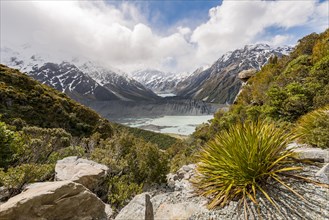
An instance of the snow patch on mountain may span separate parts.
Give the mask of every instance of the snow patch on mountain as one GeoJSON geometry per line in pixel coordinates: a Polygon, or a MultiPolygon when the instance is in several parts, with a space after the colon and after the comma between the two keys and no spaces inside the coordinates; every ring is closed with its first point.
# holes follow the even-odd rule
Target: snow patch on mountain
{"type": "Polygon", "coordinates": [[[201,100],[208,102],[225,103],[232,103],[238,92],[241,86],[241,82],[237,77],[238,73],[244,70],[254,69],[259,70],[267,63],[271,57],[276,56],[280,57],[289,54],[293,48],[288,46],[273,48],[266,44],[257,44],[253,45],[247,45],[243,48],[228,52],[224,54],[210,67],[202,71],[196,70],[193,74],[177,85],[177,95],[185,98],[189,98],[201,100]]]}
{"type": "Polygon", "coordinates": [[[122,100],[126,101],[149,100],[157,99],[157,97],[153,92],[147,89],[140,83],[134,80],[121,71],[117,70],[115,71],[109,68],[101,66],[100,64],[89,61],[82,58],[71,58],[67,57],[62,60],[55,59],[48,55],[44,54],[36,54],[31,51],[29,47],[22,47],[19,52],[13,50],[9,48],[0,48],[1,55],[0,59],[1,63],[24,72],[33,77],[42,83],[46,84],[55,88],[59,91],[80,96],[98,100],[122,100]]]}
{"type": "Polygon", "coordinates": [[[141,70],[133,72],[129,75],[134,79],[153,91],[158,94],[169,93],[173,93],[178,83],[186,79],[190,74],[191,73],[181,73],[177,74],[168,72],[163,72],[158,70],[152,69],[144,69],[146,70],[141,70]]]}

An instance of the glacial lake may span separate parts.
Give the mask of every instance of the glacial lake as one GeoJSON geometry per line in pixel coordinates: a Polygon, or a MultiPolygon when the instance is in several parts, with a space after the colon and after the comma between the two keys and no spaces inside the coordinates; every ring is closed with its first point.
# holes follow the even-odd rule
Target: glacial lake
{"type": "Polygon", "coordinates": [[[123,121],[118,122],[131,127],[136,127],[157,132],[164,133],[170,133],[184,135],[188,135],[192,134],[197,126],[207,122],[214,117],[212,115],[203,115],[199,116],[165,116],[157,118],[138,118],[140,119],[132,118],[127,118],[123,121]]]}
{"type": "Polygon", "coordinates": [[[163,98],[168,97],[174,97],[177,95],[173,93],[156,93],[157,95],[163,98]]]}

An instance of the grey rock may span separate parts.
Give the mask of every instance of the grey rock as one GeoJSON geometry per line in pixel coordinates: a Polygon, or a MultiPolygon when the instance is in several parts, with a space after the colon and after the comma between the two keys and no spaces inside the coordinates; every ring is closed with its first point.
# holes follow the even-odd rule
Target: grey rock
{"type": "Polygon", "coordinates": [[[257,71],[258,70],[253,68],[251,69],[241,71],[238,75],[238,78],[244,82],[245,82],[250,78],[256,74],[257,71]]]}
{"type": "Polygon", "coordinates": [[[328,163],[324,165],[315,175],[320,181],[321,182],[328,184],[329,184],[329,163],[328,163]]]}
{"type": "Polygon", "coordinates": [[[192,186],[189,181],[193,177],[195,173],[195,169],[196,165],[195,164],[191,164],[189,165],[185,165],[182,167],[174,174],[171,173],[167,175],[167,181],[168,187],[175,190],[176,191],[182,190],[185,191],[193,191],[192,186]]]}
{"type": "MultiPolygon", "coordinates": [[[[232,201],[226,206],[222,208],[218,208],[211,210],[207,209],[208,200],[203,197],[195,195],[190,182],[184,178],[190,173],[192,179],[195,174],[195,170],[189,170],[184,166],[175,173],[167,175],[168,185],[171,184],[170,190],[166,192],[148,192],[152,196],[151,201],[153,205],[155,220],[173,220],[179,219],[200,220],[219,219],[223,220],[240,219],[245,219],[243,208],[241,209],[238,201],[232,201]],[[180,174],[184,174],[183,178],[180,174]]],[[[270,219],[275,220],[280,219],[282,220],[289,219],[293,220],[298,219],[329,219],[329,208],[328,203],[329,193],[328,189],[310,183],[291,181],[287,180],[288,185],[305,198],[305,200],[301,199],[282,185],[272,182],[267,190],[269,194],[275,201],[278,205],[279,211],[273,207],[263,194],[259,193],[257,199],[260,209],[250,201],[248,203],[249,209],[247,219],[270,219]]],[[[116,218],[116,220],[133,220],[144,219],[145,201],[145,193],[136,196],[126,207],[124,207],[116,218]]],[[[315,176],[318,169],[316,166],[307,166],[304,170],[306,176],[315,176]]]]}
{"type": "Polygon", "coordinates": [[[108,172],[109,168],[105,165],[99,164],[93,161],[76,157],[77,156],[70,156],[72,157],[67,157],[61,160],[57,161],[55,168],[55,180],[60,181],[69,180],[83,185],[92,191],[96,191],[102,183],[108,172]]]}
{"type": "MultiPolygon", "coordinates": [[[[201,210],[206,210],[205,205],[205,200],[200,199],[195,201],[191,198],[189,202],[186,196],[181,192],[171,192],[169,193],[165,193],[152,197],[151,201],[153,205],[154,215],[154,220],[160,220],[167,219],[165,220],[176,219],[187,219],[195,213],[201,210]]],[[[135,198],[126,206],[122,209],[115,219],[118,220],[144,220],[145,214],[145,193],[133,197],[135,198]]]]}
{"type": "Polygon", "coordinates": [[[18,195],[10,199],[5,203],[0,205],[0,219],[12,220],[27,219],[42,220],[49,219],[71,219],[76,220],[107,219],[108,217],[105,211],[105,204],[94,194],[87,189],[83,185],[69,181],[59,181],[55,182],[46,182],[33,184],[27,187],[25,191],[18,195]]]}
{"type": "Polygon", "coordinates": [[[295,156],[296,158],[300,159],[304,159],[314,161],[329,163],[329,150],[327,149],[315,148],[305,147],[301,147],[299,148],[295,148],[292,150],[296,153],[295,156]]]}
{"type": "Polygon", "coordinates": [[[194,164],[191,164],[187,165],[182,166],[182,168],[180,168],[186,172],[188,172],[195,169],[196,165],[194,164]]]}
{"type": "Polygon", "coordinates": [[[145,210],[145,197],[146,193],[143,193],[136,196],[130,201],[128,205],[123,208],[116,217],[115,220],[144,220],[145,210]]]}
{"type": "Polygon", "coordinates": [[[105,210],[104,210],[106,214],[108,220],[109,219],[114,219],[112,218],[113,214],[114,214],[112,209],[110,205],[109,204],[105,204],[105,210]]]}

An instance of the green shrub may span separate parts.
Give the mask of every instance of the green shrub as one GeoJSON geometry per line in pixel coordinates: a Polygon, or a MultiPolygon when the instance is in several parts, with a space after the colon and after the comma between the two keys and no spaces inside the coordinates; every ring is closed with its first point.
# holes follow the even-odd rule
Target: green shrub
{"type": "MultiPolygon", "coordinates": [[[[174,145],[172,146],[166,151],[170,159],[169,163],[170,167],[170,173],[174,173],[183,166],[187,164],[193,164],[197,162],[197,158],[196,156],[199,151],[200,151],[201,147],[205,144],[204,139],[200,139],[199,136],[195,136],[195,133],[191,136],[185,140],[182,140],[178,142],[174,145]]],[[[207,127],[203,127],[207,130],[210,129],[207,127]]],[[[211,137],[207,138],[208,139],[211,137]]]]}
{"type": "Polygon", "coordinates": [[[132,178],[126,175],[122,175],[124,176],[116,176],[110,179],[108,183],[109,185],[109,191],[108,198],[108,203],[112,205],[112,206],[115,210],[116,211],[120,209],[130,202],[130,200],[136,195],[140,193],[142,193],[142,189],[143,185],[142,184],[138,184],[130,180],[132,178]]]}
{"type": "Polygon", "coordinates": [[[0,122],[0,168],[6,168],[14,162],[16,158],[16,153],[18,148],[22,145],[21,140],[17,134],[16,132],[9,130],[7,126],[4,122],[0,122]]]}
{"type": "Polygon", "coordinates": [[[85,150],[83,147],[79,146],[68,146],[70,147],[63,148],[56,151],[53,151],[48,158],[48,161],[46,162],[52,163],[56,163],[57,161],[62,159],[66,157],[73,156],[84,157],[85,155],[85,150]]]}
{"type": "Polygon", "coordinates": [[[257,204],[256,195],[260,193],[264,195],[273,205],[274,203],[264,186],[269,179],[279,182],[286,186],[281,180],[280,175],[300,168],[296,167],[291,167],[289,164],[291,152],[286,149],[287,144],[293,140],[294,136],[290,133],[286,133],[284,128],[279,128],[274,124],[262,122],[250,122],[243,124],[239,123],[235,125],[231,125],[228,130],[223,131],[200,152],[199,157],[199,162],[197,166],[197,176],[193,182],[199,194],[212,198],[208,208],[213,208],[217,206],[224,206],[234,199],[242,199],[242,201],[250,200],[257,204]]]}
{"type": "Polygon", "coordinates": [[[296,131],[300,136],[299,141],[303,143],[309,144],[315,147],[325,148],[329,148],[329,104],[325,107],[317,110],[315,110],[301,117],[298,122],[296,131]]]}
{"type": "Polygon", "coordinates": [[[28,183],[39,182],[49,180],[53,178],[54,172],[54,165],[50,164],[24,164],[14,167],[10,167],[6,172],[2,169],[0,169],[0,185],[4,186],[12,191],[13,191],[15,195],[21,191],[23,186],[28,183]]]}
{"type": "Polygon", "coordinates": [[[20,163],[49,163],[48,159],[52,153],[61,149],[69,146],[72,138],[71,134],[67,133],[64,129],[58,128],[48,128],[32,127],[26,126],[28,127],[24,127],[21,133],[22,140],[24,141],[24,146],[17,150],[20,157],[19,160],[20,163]]]}
{"type": "Polygon", "coordinates": [[[169,170],[167,154],[163,150],[159,150],[155,144],[147,143],[140,139],[136,138],[132,135],[128,133],[113,134],[113,137],[105,140],[99,140],[98,147],[92,150],[90,157],[93,160],[106,165],[110,168],[108,200],[115,209],[122,208],[135,195],[141,192],[141,189],[146,188],[154,184],[163,183],[169,170]]]}

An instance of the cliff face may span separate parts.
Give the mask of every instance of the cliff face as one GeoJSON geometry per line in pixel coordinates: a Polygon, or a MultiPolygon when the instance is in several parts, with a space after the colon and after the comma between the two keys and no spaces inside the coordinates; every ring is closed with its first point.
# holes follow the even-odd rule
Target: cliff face
{"type": "Polygon", "coordinates": [[[223,105],[206,103],[202,101],[197,100],[168,98],[163,100],[151,102],[148,101],[144,102],[125,102],[121,101],[99,102],[91,102],[86,104],[95,110],[102,115],[102,116],[111,120],[118,118],[127,117],[151,117],[167,115],[207,115],[215,113],[218,108],[225,106],[223,105]]]}

